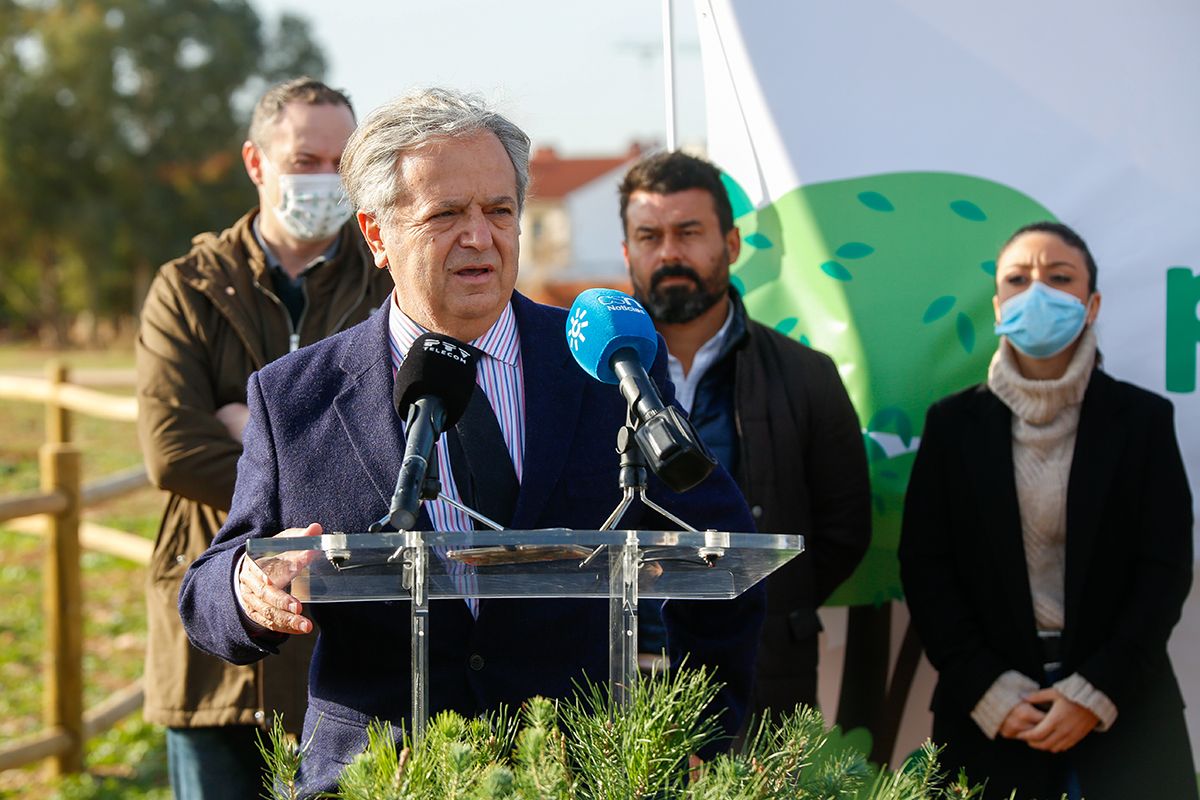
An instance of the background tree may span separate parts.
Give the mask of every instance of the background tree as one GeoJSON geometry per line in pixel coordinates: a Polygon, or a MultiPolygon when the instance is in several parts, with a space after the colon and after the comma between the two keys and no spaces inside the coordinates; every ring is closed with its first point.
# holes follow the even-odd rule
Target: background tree
{"type": "Polygon", "coordinates": [[[300,74],[323,77],[327,64],[304,19],[286,14],[268,30],[246,0],[51,0],[0,0],[0,269],[0,327],[40,329],[47,343],[63,343],[68,319],[86,311],[90,318],[111,318],[135,312],[156,265],[184,252],[196,232],[223,228],[255,201],[238,156],[254,101],[267,84],[300,74]]]}

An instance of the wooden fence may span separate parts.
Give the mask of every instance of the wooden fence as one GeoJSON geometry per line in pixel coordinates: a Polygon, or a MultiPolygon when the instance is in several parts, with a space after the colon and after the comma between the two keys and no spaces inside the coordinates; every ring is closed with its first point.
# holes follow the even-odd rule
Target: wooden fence
{"type": "Polygon", "coordinates": [[[51,759],[54,774],[78,773],[83,767],[83,744],[141,707],[143,696],[141,680],[118,691],[91,709],[83,709],[83,606],[80,558],[83,547],[147,564],[153,544],[131,534],[81,522],[82,509],[130,493],[148,485],[144,467],[124,471],[86,485],[81,482],[81,451],[71,441],[71,413],[80,413],[104,419],[131,422],[136,420],[136,398],[101,393],[68,382],[67,368],[56,362],[47,365],[46,379],[0,376],[0,398],[43,403],[46,410],[46,439],[39,452],[40,492],[0,498],[0,520],[8,527],[44,535],[46,545],[42,575],[46,657],[44,661],[43,730],[21,739],[0,745],[0,770],[23,766],[42,759],[51,759]]]}

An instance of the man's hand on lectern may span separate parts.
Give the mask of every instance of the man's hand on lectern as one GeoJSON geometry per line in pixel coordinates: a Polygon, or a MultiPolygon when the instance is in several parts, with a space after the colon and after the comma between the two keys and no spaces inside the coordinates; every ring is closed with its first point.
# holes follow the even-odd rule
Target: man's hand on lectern
{"type": "MultiPolygon", "coordinates": [[[[235,590],[241,611],[252,624],[273,632],[287,634],[306,634],[312,631],[312,622],[301,615],[302,609],[301,603],[281,587],[287,586],[320,552],[309,550],[282,554],[263,561],[267,571],[245,554],[239,562],[235,590]]],[[[313,523],[304,528],[290,528],[278,534],[274,538],[321,536],[323,528],[319,524],[313,523]]]]}

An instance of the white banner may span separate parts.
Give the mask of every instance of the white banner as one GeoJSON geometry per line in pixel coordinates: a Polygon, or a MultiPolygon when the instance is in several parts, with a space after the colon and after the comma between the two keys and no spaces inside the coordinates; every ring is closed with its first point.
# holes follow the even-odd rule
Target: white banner
{"type": "MultiPolygon", "coordinates": [[[[894,555],[903,490],[926,407],[939,397],[982,379],[996,340],[991,328],[992,262],[1000,245],[1018,225],[1041,218],[1059,219],[1082,233],[1097,259],[1103,306],[1097,329],[1108,372],[1173,400],[1179,437],[1192,481],[1200,474],[1200,394],[1196,392],[1200,288],[1200,6],[1193,0],[1101,0],[1087,4],[1032,0],[985,4],[940,0],[845,0],[841,2],[769,3],[746,0],[696,0],[705,74],[709,154],[730,176],[739,226],[748,244],[735,270],[754,317],[835,356],[859,411],[871,456],[877,539],[863,568],[837,598],[844,603],[864,603],[898,597],[894,555]]],[[[1200,612],[1194,590],[1170,647],[1188,701],[1193,742],[1200,740],[1200,612]]],[[[907,707],[913,716],[895,751],[904,755],[921,731],[928,681],[907,707]]]]}

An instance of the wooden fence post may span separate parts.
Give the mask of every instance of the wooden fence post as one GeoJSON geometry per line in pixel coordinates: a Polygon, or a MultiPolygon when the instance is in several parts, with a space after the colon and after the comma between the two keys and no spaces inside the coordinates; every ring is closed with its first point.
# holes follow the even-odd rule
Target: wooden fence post
{"type": "MultiPolygon", "coordinates": [[[[46,441],[50,443],[63,443],[71,441],[70,412],[55,400],[51,400],[46,403],[45,429],[46,441]]],[[[68,370],[65,364],[59,360],[54,359],[47,362],[45,366],[45,376],[48,382],[55,388],[68,381],[68,370]]]]}
{"type": "Polygon", "coordinates": [[[71,740],[69,747],[53,759],[52,772],[57,775],[80,772],[83,767],[84,726],[83,721],[82,602],[79,530],[80,516],[81,458],[78,449],[69,444],[46,442],[39,451],[42,491],[56,491],[67,495],[67,508],[60,514],[47,516],[43,601],[47,644],[43,718],[47,728],[63,730],[71,740]]]}

